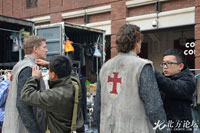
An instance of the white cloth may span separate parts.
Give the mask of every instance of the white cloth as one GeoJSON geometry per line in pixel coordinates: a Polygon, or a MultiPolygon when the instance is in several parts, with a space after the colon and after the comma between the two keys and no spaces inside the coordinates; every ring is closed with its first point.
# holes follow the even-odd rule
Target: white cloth
{"type": "Polygon", "coordinates": [[[125,54],[123,53],[118,54],[118,55],[104,64],[100,72],[101,92],[101,105],[100,132],[103,133],[142,133],[154,133],[153,128],[146,113],[143,101],[140,99],[138,91],[139,89],[139,81],[140,75],[144,65],[148,64],[152,64],[152,62],[138,57],[135,53],[131,52],[125,54]]]}
{"type": "Polygon", "coordinates": [[[29,66],[33,66],[34,64],[29,58],[25,58],[24,60],[18,62],[14,67],[12,71],[12,79],[14,79],[10,82],[9,91],[6,103],[5,110],[5,116],[3,125],[2,130],[3,133],[28,133],[28,132],[23,123],[19,115],[18,111],[16,107],[17,90],[18,76],[19,74],[22,69],[29,66]]]}

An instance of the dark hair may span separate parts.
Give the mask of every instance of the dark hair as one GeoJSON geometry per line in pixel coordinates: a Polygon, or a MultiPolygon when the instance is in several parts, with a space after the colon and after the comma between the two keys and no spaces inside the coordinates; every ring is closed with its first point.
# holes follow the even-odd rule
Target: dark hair
{"type": "Polygon", "coordinates": [[[58,77],[59,78],[60,78],[70,75],[72,71],[72,64],[71,59],[65,56],[57,55],[58,56],[53,56],[50,60],[49,68],[51,72],[55,72],[55,73],[58,77]]]}
{"type": "Polygon", "coordinates": [[[143,40],[143,34],[141,34],[140,29],[138,26],[130,24],[123,24],[125,25],[121,26],[117,34],[116,40],[117,48],[118,52],[127,53],[135,48],[135,43],[143,40]]]}
{"type": "Polygon", "coordinates": [[[186,58],[183,52],[183,51],[176,49],[169,49],[165,51],[163,57],[169,55],[174,55],[175,56],[178,63],[183,63],[186,67],[186,58]]]}
{"type": "Polygon", "coordinates": [[[33,48],[34,46],[38,47],[42,45],[43,44],[41,43],[46,41],[46,39],[39,36],[29,36],[25,38],[23,44],[24,53],[27,54],[31,54],[33,52],[33,48]]]}

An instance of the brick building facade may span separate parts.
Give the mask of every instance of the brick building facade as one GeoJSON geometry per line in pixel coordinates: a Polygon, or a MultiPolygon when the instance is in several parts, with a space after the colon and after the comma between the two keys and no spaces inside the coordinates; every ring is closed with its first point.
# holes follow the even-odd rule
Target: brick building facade
{"type": "Polygon", "coordinates": [[[84,25],[90,27],[106,30],[107,40],[110,45],[111,57],[114,57],[117,53],[115,41],[117,32],[120,26],[126,23],[136,24],[141,27],[142,32],[144,33],[145,37],[144,43],[149,45],[145,46],[146,50],[145,57],[151,59],[154,63],[157,68],[162,56],[157,56],[162,54],[166,49],[170,48],[177,47],[177,40],[182,40],[185,36],[187,40],[194,40],[196,45],[195,50],[195,55],[192,59],[195,64],[194,68],[200,68],[200,0],[0,0],[0,14],[2,15],[15,17],[27,19],[33,21],[37,25],[48,24],[62,21],[84,25]],[[155,27],[152,26],[152,22],[156,20],[157,23],[155,27]]]}
{"type": "Polygon", "coordinates": [[[200,0],[196,0],[195,3],[195,8],[196,6],[195,13],[195,41],[196,39],[195,45],[196,43],[195,48],[195,52],[196,50],[195,57],[195,68],[200,68],[200,0]]]}

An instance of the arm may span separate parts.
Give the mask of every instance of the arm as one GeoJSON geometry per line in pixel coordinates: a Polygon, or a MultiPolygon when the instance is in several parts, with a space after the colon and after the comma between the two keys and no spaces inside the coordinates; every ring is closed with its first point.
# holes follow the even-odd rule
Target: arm
{"type": "MultiPolygon", "coordinates": [[[[139,93],[140,97],[143,101],[146,109],[147,114],[153,127],[156,127],[155,123],[158,123],[158,121],[164,122],[161,127],[165,125],[163,124],[167,124],[167,121],[165,112],[163,107],[163,103],[161,98],[158,86],[156,80],[155,75],[154,73],[151,65],[145,65],[141,73],[140,80],[140,84],[139,93]]],[[[167,128],[160,130],[157,129],[156,131],[162,133],[166,133],[167,131],[168,133],[167,128]]]]}
{"type": "Polygon", "coordinates": [[[49,62],[45,60],[39,59],[37,59],[36,58],[35,63],[40,66],[47,67],[48,69],[49,62]]]}
{"type": "Polygon", "coordinates": [[[98,80],[97,86],[97,90],[94,103],[94,119],[95,119],[98,130],[100,129],[100,117],[101,103],[101,89],[100,80],[98,80]]]}
{"type": "MultiPolygon", "coordinates": [[[[57,105],[58,101],[57,99],[61,94],[63,92],[59,92],[54,89],[49,89],[45,91],[39,91],[40,80],[41,79],[36,76],[32,77],[30,77],[25,84],[21,92],[21,98],[26,104],[38,107],[51,112],[57,110],[57,105]]],[[[71,88],[72,86],[72,84],[68,84],[67,86],[66,84],[66,88],[71,88]]],[[[67,98],[66,100],[68,100],[67,98]]],[[[69,100],[71,100],[70,98],[69,100]]]]}
{"type": "Polygon", "coordinates": [[[158,84],[159,88],[167,95],[171,97],[173,97],[177,99],[177,98],[180,99],[191,100],[192,97],[195,90],[195,84],[193,80],[192,79],[192,74],[191,76],[191,77],[190,77],[186,75],[186,77],[182,77],[178,79],[176,79],[174,80],[164,76],[164,75],[157,71],[155,71],[156,77],[158,84]]]}
{"type": "Polygon", "coordinates": [[[39,126],[37,124],[36,119],[33,112],[32,107],[27,105],[22,101],[20,97],[21,97],[21,90],[23,87],[28,77],[29,79],[30,75],[31,77],[32,69],[28,67],[26,68],[24,68],[19,75],[18,80],[18,88],[17,93],[16,106],[17,108],[22,121],[27,130],[31,133],[39,133],[39,126]]]}
{"type": "Polygon", "coordinates": [[[39,107],[45,110],[53,109],[55,104],[53,96],[50,90],[49,91],[41,92],[40,89],[40,78],[42,77],[42,73],[39,67],[40,66],[34,66],[32,69],[32,77],[29,78],[24,85],[21,91],[21,99],[27,104],[34,106],[39,107]]]}

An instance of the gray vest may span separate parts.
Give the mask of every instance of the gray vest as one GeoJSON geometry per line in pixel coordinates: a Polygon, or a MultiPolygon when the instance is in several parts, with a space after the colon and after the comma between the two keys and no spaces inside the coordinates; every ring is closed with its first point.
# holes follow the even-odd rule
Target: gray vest
{"type": "Polygon", "coordinates": [[[101,133],[154,133],[153,128],[146,113],[143,101],[140,99],[138,91],[139,87],[139,81],[141,72],[145,64],[152,64],[152,62],[141,58],[137,57],[135,53],[131,52],[126,54],[120,53],[115,57],[104,64],[100,72],[101,92],[101,108],[100,129],[101,133]]]}
{"type": "MultiPolygon", "coordinates": [[[[18,111],[16,107],[17,90],[18,78],[20,71],[26,67],[32,67],[35,65],[34,60],[31,56],[27,56],[26,54],[24,60],[18,62],[14,67],[12,71],[12,81],[10,81],[9,91],[8,96],[6,101],[5,110],[5,115],[4,119],[3,128],[2,129],[3,133],[28,133],[19,115],[18,111]]],[[[45,113],[39,109],[34,109],[37,110],[35,114],[38,124],[39,125],[44,127],[40,127],[40,131],[44,132],[45,129],[41,129],[41,128],[45,128],[46,124],[45,123],[45,113]],[[38,118],[36,117],[40,116],[40,118],[38,118]]],[[[44,82],[41,82],[41,90],[43,90],[45,89],[44,82]]]]}

